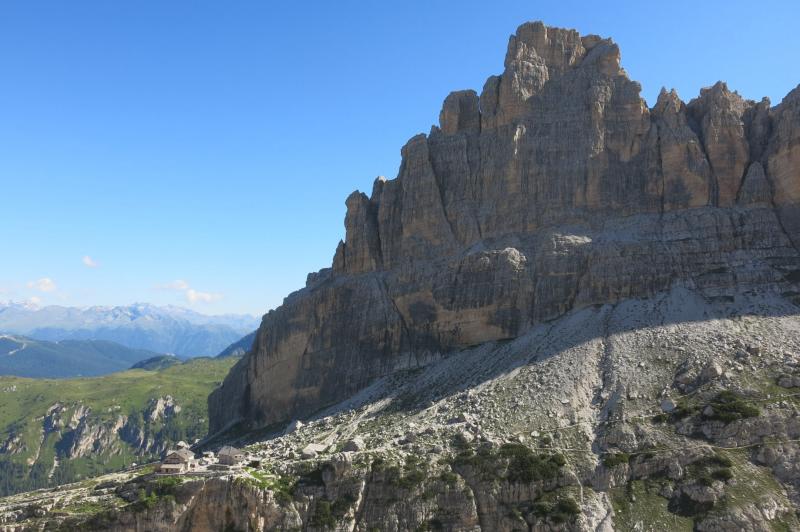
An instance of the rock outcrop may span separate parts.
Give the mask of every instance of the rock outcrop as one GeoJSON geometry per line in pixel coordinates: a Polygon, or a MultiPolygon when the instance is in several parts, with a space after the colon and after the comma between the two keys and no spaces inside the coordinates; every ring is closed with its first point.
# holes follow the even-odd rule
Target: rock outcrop
{"type": "Polygon", "coordinates": [[[239,422],[253,429],[301,418],[368,385],[376,378],[400,369],[423,365],[448,352],[485,342],[518,337],[537,323],[555,318],[573,309],[652,295],[681,283],[716,298],[735,287],[782,286],[789,291],[800,279],[800,88],[793,91],[778,106],[746,100],[719,82],[685,105],[674,91],[662,91],[653,109],[640,97],[640,86],[621,69],[619,48],[610,40],[536,23],[523,24],[509,42],[503,74],[488,79],[479,97],[475,91],[457,91],[446,97],[439,119],[428,135],[416,135],[402,148],[402,162],[397,179],[377,178],[370,195],[355,191],[347,200],[346,237],[336,250],[332,267],[310,275],[305,288],[288,296],[281,307],[265,315],[251,352],[242,359],[208,401],[212,433],[239,422]]]}

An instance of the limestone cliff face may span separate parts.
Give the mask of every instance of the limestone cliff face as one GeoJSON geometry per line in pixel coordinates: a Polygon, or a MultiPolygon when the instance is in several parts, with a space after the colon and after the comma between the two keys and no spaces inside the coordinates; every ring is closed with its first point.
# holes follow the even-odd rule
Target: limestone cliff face
{"type": "Polygon", "coordinates": [[[212,433],[240,420],[253,428],[302,417],[359,389],[377,377],[401,368],[425,363],[447,351],[498,339],[515,338],[536,323],[558,317],[573,308],[644,296],[684,283],[716,296],[735,286],[796,283],[800,276],[800,87],[777,106],[746,100],[719,82],[686,105],[675,92],[662,91],[653,109],[641,98],[639,84],[629,79],[620,65],[620,49],[610,40],[528,22],[510,38],[503,74],[488,79],[479,97],[475,91],[455,91],[445,99],[437,128],[411,139],[402,150],[402,164],[396,180],[377,179],[370,196],[355,191],[347,200],[346,237],[336,250],[332,268],[310,275],[306,288],[288,296],[282,306],[264,317],[251,353],[240,361],[209,401],[212,433]]]}

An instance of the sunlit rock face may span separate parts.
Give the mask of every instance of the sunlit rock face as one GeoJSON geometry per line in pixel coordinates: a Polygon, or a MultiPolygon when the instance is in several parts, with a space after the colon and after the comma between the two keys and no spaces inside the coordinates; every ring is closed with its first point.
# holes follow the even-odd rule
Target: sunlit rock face
{"type": "Polygon", "coordinates": [[[779,106],[746,100],[720,82],[685,104],[674,91],[662,91],[652,109],[640,96],[640,86],[621,69],[619,48],[611,40],[535,23],[523,24],[510,39],[503,74],[489,78],[481,91],[457,91],[446,97],[437,125],[426,135],[416,135],[402,149],[402,164],[395,180],[377,179],[369,196],[355,191],[347,200],[346,237],[336,250],[332,267],[309,276],[307,287],[287,297],[283,305],[265,316],[250,354],[241,360],[209,401],[212,433],[239,421],[254,428],[305,416],[366,386],[377,377],[405,367],[425,364],[450,351],[494,340],[515,338],[537,324],[576,308],[647,296],[680,284],[716,297],[736,287],[794,284],[800,278],[800,89],[794,89],[779,106]]]}

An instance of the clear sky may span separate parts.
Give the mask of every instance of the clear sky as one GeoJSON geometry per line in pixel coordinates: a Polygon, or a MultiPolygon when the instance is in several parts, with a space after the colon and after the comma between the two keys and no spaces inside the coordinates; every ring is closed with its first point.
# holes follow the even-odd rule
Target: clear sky
{"type": "Polygon", "coordinates": [[[429,131],[449,90],[482,87],[487,76],[501,72],[508,36],[526,19],[612,37],[621,46],[623,67],[643,85],[643,94],[651,106],[661,86],[674,87],[686,101],[720,78],[749,99],[769,96],[775,104],[800,81],[800,1],[577,2],[565,1],[346,1],[269,2],[6,0],[0,7],[0,298],[72,305],[123,304],[140,301],[186,305],[206,313],[239,312],[262,314],[304,283],[307,272],[329,266],[338,240],[343,237],[344,200],[354,188],[369,191],[376,175],[396,176],[401,146],[414,134],[429,131]]]}

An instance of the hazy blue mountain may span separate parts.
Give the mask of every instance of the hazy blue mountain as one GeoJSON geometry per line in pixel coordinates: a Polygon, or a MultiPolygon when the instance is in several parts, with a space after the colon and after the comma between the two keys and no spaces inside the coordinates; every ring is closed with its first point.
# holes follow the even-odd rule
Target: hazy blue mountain
{"type": "Polygon", "coordinates": [[[254,342],[257,331],[254,331],[237,341],[231,344],[218,354],[216,358],[223,358],[233,356],[241,356],[250,350],[254,342]]]}
{"type": "Polygon", "coordinates": [[[184,308],[172,306],[161,307],[144,303],[139,303],[127,306],[82,308],[59,306],[37,307],[25,304],[0,303],[0,333],[23,335],[40,340],[54,341],[71,340],[105,340],[115,342],[136,349],[144,349],[160,353],[171,353],[186,357],[214,355],[258,326],[259,319],[249,315],[230,315],[208,316],[184,308]]]}
{"type": "Polygon", "coordinates": [[[183,360],[173,355],[157,355],[157,356],[142,360],[132,365],[129,369],[142,369],[150,371],[159,371],[167,368],[171,366],[183,363],[183,360]]]}
{"type": "Polygon", "coordinates": [[[2,335],[0,339],[0,375],[8,375],[37,378],[60,378],[82,376],[97,376],[127,369],[133,364],[142,360],[152,358],[159,355],[151,351],[130,348],[113,342],[100,340],[65,340],[58,342],[43,341],[21,336],[2,335]]]}

